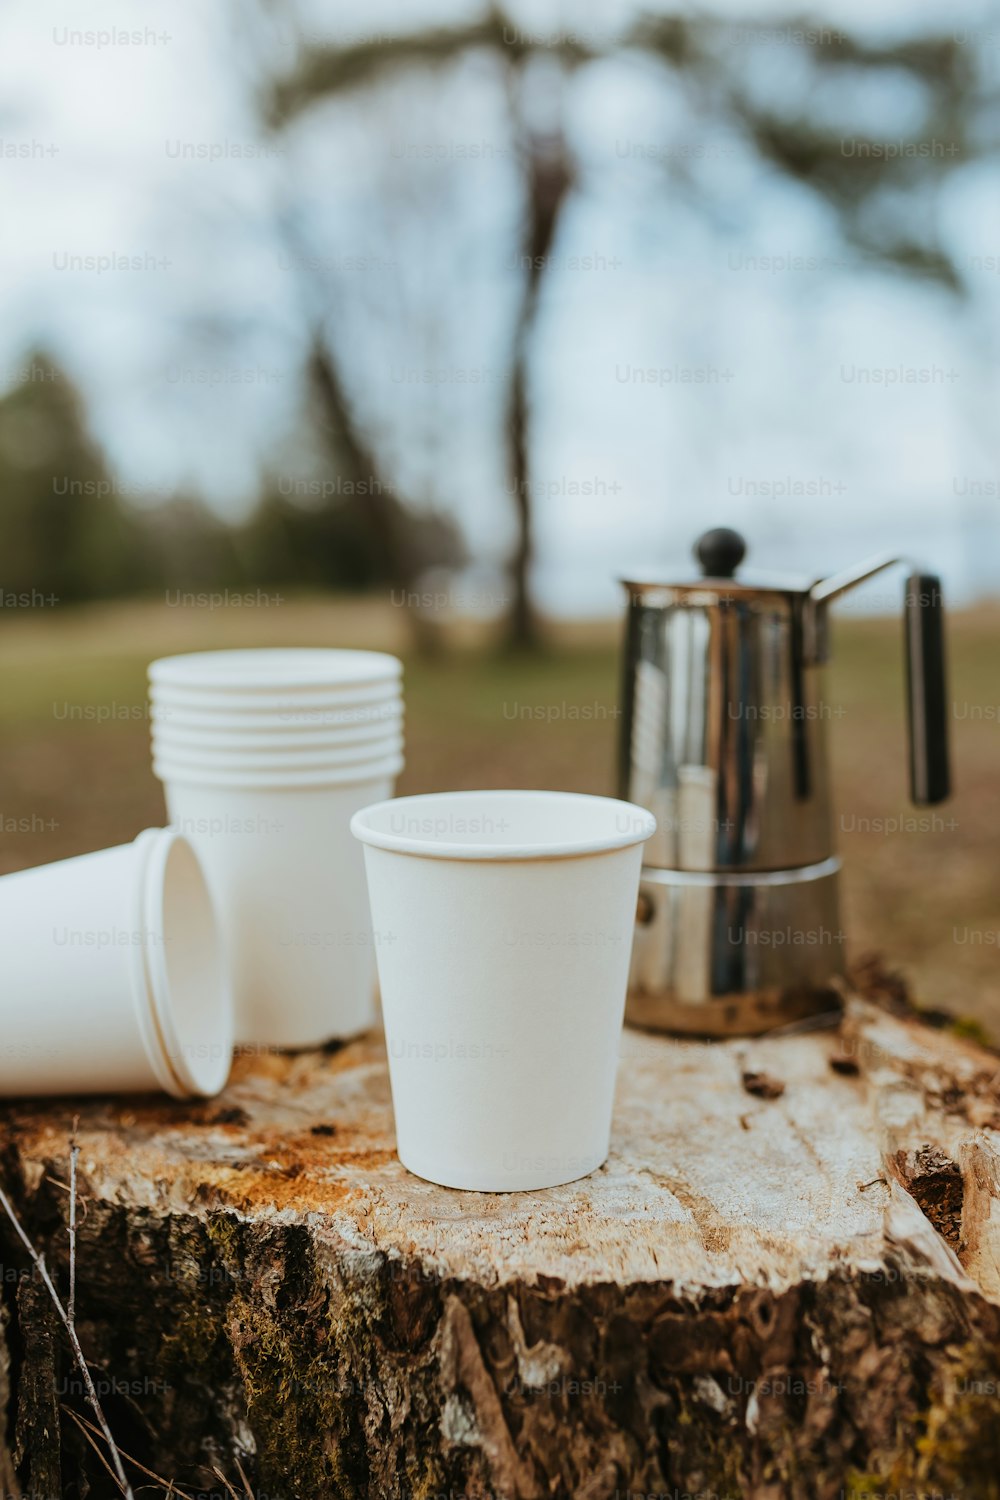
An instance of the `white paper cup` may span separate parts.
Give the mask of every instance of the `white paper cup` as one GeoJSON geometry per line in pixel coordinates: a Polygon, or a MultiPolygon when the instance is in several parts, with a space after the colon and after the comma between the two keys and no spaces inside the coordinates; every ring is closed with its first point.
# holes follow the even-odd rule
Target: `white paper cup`
{"type": "Polygon", "coordinates": [[[379,943],[377,957],[400,1161],[417,1175],[447,1187],[493,1191],[537,1190],[579,1178],[601,1166],[608,1153],[614,1084],[644,840],[655,830],[653,815],[630,803],[564,793],[496,791],[416,796],[367,807],[353,816],[352,831],[363,842],[374,929],[393,938],[379,943]]]}
{"type": "Polygon", "coordinates": [[[153,763],[154,772],[161,781],[176,781],[221,787],[272,789],[344,785],[396,776],[402,768],[403,756],[394,755],[375,760],[365,760],[348,765],[307,769],[302,768],[237,770],[222,766],[214,768],[186,763],[166,754],[156,754],[153,763]]]}
{"type": "Polygon", "coordinates": [[[305,692],[335,688],[356,689],[374,684],[398,683],[402,670],[402,662],[387,653],[308,647],[241,649],[189,653],[155,660],[149,667],[149,681],[158,688],[203,693],[211,697],[223,693],[248,694],[300,690],[305,692]]]}
{"type": "Polygon", "coordinates": [[[361,763],[375,762],[402,753],[403,737],[397,733],[380,740],[345,746],[285,750],[219,749],[174,744],[167,736],[157,735],[153,741],[154,758],[164,757],[174,762],[213,769],[230,769],[235,771],[300,769],[311,770],[355,767],[361,763]]]}
{"type": "Polygon", "coordinates": [[[360,847],[350,834],[350,818],[359,807],[392,793],[394,769],[339,783],[240,787],[163,774],[169,819],[196,847],[206,872],[224,932],[236,1009],[237,1040],[244,1046],[290,1048],[318,1045],[334,1037],[347,1038],[371,1027],[375,1018],[375,952],[380,936],[372,930],[360,847]]]}
{"type": "Polygon", "coordinates": [[[228,1077],[233,1043],[233,1016],[218,927],[200,864],[189,842],[172,829],[146,830],[134,843],[8,875],[0,879],[0,949],[4,971],[0,995],[0,1095],[164,1090],[177,1097],[208,1096],[219,1092],[228,1077]]]}
{"type": "Polygon", "coordinates": [[[345,706],[333,706],[321,704],[285,705],[263,711],[231,714],[220,711],[195,709],[152,701],[151,720],[155,723],[171,724],[196,729],[213,729],[241,733],[254,730],[294,733],[321,730],[338,732],[393,723],[400,718],[403,711],[401,698],[395,694],[370,702],[355,703],[345,706]]]}
{"type": "Polygon", "coordinates": [[[212,728],[196,729],[158,720],[153,723],[154,742],[177,748],[224,750],[228,749],[265,751],[345,749],[375,744],[402,733],[403,716],[401,711],[394,719],[375,724],[350,725],[342,729],[258,730],[229,731],[212,728]]]}
{"type": "Polygon", "coordinates": [[[379,684],[347,691],[336,689],[311,692],[278,690],[267,693],[245,694],[228,693],[196,694],[151,686],[149,692],[151,703],[167,709],[185,709],[196,712],[208,711],[226,715],[237,723],[242,722],[245,715],[258,713],[273,714],[283,710],[298,712],[308,709],[325,709],[344,711],[365,705],[374,705],[398,700],[400,696],[397,685],[379,684]]]}

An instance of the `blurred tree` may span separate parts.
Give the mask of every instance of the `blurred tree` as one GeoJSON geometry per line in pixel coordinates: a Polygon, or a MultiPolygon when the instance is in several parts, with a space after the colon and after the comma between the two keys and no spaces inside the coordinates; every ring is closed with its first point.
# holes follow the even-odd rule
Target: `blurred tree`
{"type": "MultiPolygon", "coordinates": [[[[347,46],[303,43],[294,66],[274,72],[264,106],[273,131],[280,134],[331,97],[350,96],[401,68],[441,69],[483,52],[501,61],[510,78],[512,133],[519,142],[525,206],[521,231],[523,290],[512,341],[506,406],[508,462],[515,498],[517,537],[510,561],[512,585],[510,640],[522,646],[535,638],[529,588],[532,554],[529,382],[532,335],[561,214],[579,177],[559,126],[541,138],[520,117],[521,82],[539,56],[556,64],[560,81],[581,66],[618,53],[680,81],[693,120],[717,133],[734,129],[773,167],[833,207],[844,240],[873,260],[933,281],[960,296],[964,282],[939,233],[937,217],[929,211],[928,193],[953,168],[994,147],[996,128],[985,130],[971,53],[952,34],[929,34],[882,46],[810,17],[768,18],[796,39],[796,56],[805,59],[805,79],[782,91],[755,81],[748,46],[732,46],[734,21],[694,15],[644,16],[604,48],[585,43],[571,29],[538,39],[495,9],[460,26],[409,35],[378,35],[347,46]],[[889,87],[903,78],[916,85],[924,104],[921,119],[902,132],[897,151],[887,152],[880,141],[857,139],[847,154],[836,109],[815,110],[816,97],[837,101],[847,123],[858,82],[881,76],[889,87]],[[927,152],[926,139],[946,143],[946,150],[927,152]]],[[[696,159],[664,154],[664,181],[675,191],[707,201],[696,159]]],[[[396,545],[388,529],[383,535],[391,553],[396,545]]],[[[335,351],[339,330],[329,333],[335,351]]]]}
{"type": "Polygon", "coordinates": [[[85,425],[82,401],[66,372],[41,352],[28,356],[23,380],[0,400],[0,529],[1,589],[17,595],[37,596],[34,602],[69,602],[142,588],[150,565],[135,518],[119,503],[115,482],[85,425]]]}
{"type": "MultiPolygon", "coordinates": [[[[269,492],[251,518],[232,534],[244,575],[249,581],[279,583],[289,587],[348,590],[372,589],[381,586],[411,592],[411,583],[400,585],[396,575],[387,574],[386,554],[373,534],[370,488],[357,494],[342,496],[333,503],[321,498],[310,503],[269,492]]],[[[466,557],[453,525],[445,517],[413,515],[393,495],[383,494],[378,498],[378,512],[384,526],[392,529],[412,569],[413,591],[423,571],[440,562],[457,567],[466,557]]]]}
{"type": "MultiPolygon", "coordinates": [[[[753,67],[753,47],[732,45],[733,22],[702,16],[644,16],[604,46],[584,42],[568,29],[547,40],[533,37],[496,10],[455,28],[376,37],[348,46],[304,44],[290,66],[288,50],[272,49],[263,60],[262,110],[275,134],[287,133],[333,98],[364,99],[397,69],[433,76],[483,57],[505,83],[511,138],[521,182],[518,297],[511,299],[504,401],[506,459],[514,496],[516,535],[511,554],[510,639],[524,646],[537,634],[529,596],[533,551],[531,378],[542,306],[565,211],[589,186],[563,130],[562,107],[580,70],[611,58],[626,59],[682,98],[696,131],[739,136],[764,164],[831,206],[842,239],[871,261],[929,281],[960,298],[967,274],[950,255],[933,195],[950,172],[996,149],[997,128],[991,88],[982,81],[982,52],[943,32],[878,45],[812,20],[790,17],[780,24],[800,34],[787,84],[777,88],[775,69],[753,67]],[[872,81],[906,89],[910,106],[891,153],[851,127],[856,90],[872,81]],[[927,152],[928,139],[946,148],[927,152]]],[[[349,343],[357,324],[340,317],[325,267],[300,254],[291,258],[302,294],[304,386],[311,396],[303,424],[313,456],[302,467],[325,475],[315,492],[288,497],[266,481],[261,508],[242,525],[230,528],[193,501],[181,498],[156,512],[141,510],[120,494],[86,428],[80,402],[65,374],[40,355],[31,359],[25,382],[0,400],[1,587],[11,592],[37,591],[67,600],[145,589],[311,583],[340,587],[390,586],[411,593],[428,565],[464,561],[456,528],[385,482],[391,443],[357,416],[363,364],[349,343]]],[[[696,156],[664,153],[658,164],[664,190],[716,212],[715,187],[696,156]]],[[[288,181],[285,187],[298,228],[324,196],[321,183],[288,181]]],[[[283,235],[285,203],[274,217],[283,235]]],[[[441,279],[454,303],[454,281],[441,279]]]]}
{"type": "MultiPolygon", "coordinates": [[[[110,471],[85,426],[83,403],[68,375],[43,354],[33,354],[26,362],[24,380],[0,400],[0,594],[43,604],[66,604],[91,599],[153,592],[251,588],[258,585],[356,590],[399,583],[383,545],[372,535],[371,485],[354,484],[341,470],[335,498],[308,499],[287,498],[270,487],[247,521],[230,525],[190,497],[179,496],[159,506],[136,506],[110,471]]],[[[376,498],[381,526],[399,538],[399,546],[418,571],[441,559],[457,566],[465,555],[453,526],[444,519],[412,515],[389,493],[376,498]]]]}
{"type": "MultiPolygon", "coordinates": [[[[400,501],[381,478],[378,457],[357,426],[330,347],[318,336],[314,342],[309,369],[310,385],[318,410],[318,426],[326,449],[350,497],[340,501],[340,511],[353,525],[358,571],[370,586],[387,582],[406,601],[418,646],[429,653],[437,647],[440,635],[418,607],[409,602],[420,592],[418,583],[431,566],[456,567],[468,559],[454,523],[437,513],[416,512],[400,501]]],[[[304,513],[285,510],[285,518],[293,534],[304,532],[304,513]]]]}
{"type": "MultiPolygon", "coordinates": [[[[516,510],[517,538],[510,564],[512,602],[509,614],[509,642],[515,649],[528,648],[536,643],[537,630],[531,603],[530,577],[534,551],[533,538],[532,476],[529,453],[530,431],[529,393],[531,345],[544,273],[551,260],[561,208],[572,187],[573,175],[565,139],[558,114],[544,133],[525,121],[522,102],[513,103],[521,158],[527,186],[521,233],[522,246],[519,261],[524,273],[515,334],[509,386],[509,462],[516,510]]],[[[520,102],[533,85],[552,83],[523,68],[513,97],[520,102]]]]}

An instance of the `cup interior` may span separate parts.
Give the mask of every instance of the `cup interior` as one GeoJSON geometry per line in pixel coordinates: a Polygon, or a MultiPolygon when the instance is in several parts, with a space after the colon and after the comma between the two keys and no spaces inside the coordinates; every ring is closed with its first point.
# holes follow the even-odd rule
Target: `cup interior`
{"type": "Polygon", "coordinates": [[[154,685],[191,691],[252,693],[262,691],[350,687],[396,681],[403,670],[400,661],[387,653],[327,648],[305,647],[222,650],[182,654],[153,661],[149,669],[150,680],[154,685]]]}
{"type": "Polygon", "coordinates": [[[352,819],[351,830],[365,844],[416,856],[472,860],[509,860],[566,857],[609,851],[644,842],[655,830],[655,817],[642,807],[614,799],[565,792],[502,790],[428,794],[390,800],[358,811],[352,819]]]}
{"type": "Polygon", "coordinates": [[[233,1045],[233,1019],[227,971],[214,910],[200,863],[187,840],[178,834],[167,842],[164,855],[147,890],[149,930],[158,936],[147,949],[151,993],[160,1036],[170,1068],[187,1094],[212,1096],[222,1088],[229,1074],[233,1045]]]}

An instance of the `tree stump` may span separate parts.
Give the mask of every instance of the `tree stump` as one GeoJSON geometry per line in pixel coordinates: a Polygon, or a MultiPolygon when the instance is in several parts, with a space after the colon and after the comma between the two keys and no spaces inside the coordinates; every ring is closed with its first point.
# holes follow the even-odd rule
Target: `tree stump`
{"type": "MultiPolygon", "coordinates": [[[[216,1468],[243,1494],[240,1464],[257,1497],[346,1497],[612,1500],[612,1496],[817,1497],[942,1494],[974,1500],[1000,1493],[1000,1076],[997,1057],[972,1043],[852,997],[835,1029],[710,1045],[625,1031],[611,1159],[588,1179],[551,1191],[492,1196],[443,1190],[410,1176],[396,1160],[383,1044],[378,1036],[312,1054],[241,1056],[223,1097],[196,1108],[142,1099],[5,1104],[2,1113],[2,1180],[64,1292],[67,1284],[68,1144],[75,1112],[80,1116],[77,1327],[119,1448],[188,1492],[227,1494],[216,1468]]],[[[117,1493],[72,1413],[90,1416],[67,1346],[25,1253],[5,1221],[1,1223],[0,1492],[40,1496],[117,1493]]]]}

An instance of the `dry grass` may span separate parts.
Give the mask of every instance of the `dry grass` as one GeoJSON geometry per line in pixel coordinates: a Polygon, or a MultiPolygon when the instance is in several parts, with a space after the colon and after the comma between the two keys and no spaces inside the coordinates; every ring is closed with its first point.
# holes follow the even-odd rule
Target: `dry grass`
{"type": "MultiPolygon", "coordinates": [[[[7,871],[128,839],[140,828],[163,819],[162,798],[148,766],[144,665],[155,654],[214,645],[303,643],[371,646],[408,652],[407,625],[402,612],[378,601],[304,600],[263,610],[210,613],[133,604],[5,621],[0,636],[3,743],[0,747],[0,870],[7,871]]],[[[838,839],[845,859],[845,915],[853,954],[875,946],[907,972],[921,1001],[980,1021],[1000,1039],[1000,678],[996,670],[1000,610],[985,608],[954,617],[951,630],[952,689],[959,715],[953,723],[957,795],[924,831],[842,828],[838,839]]],[[[504,660],[464,639],[462,650],[435,661],[407,661],[408,763],[400,791],[480,786],[549,786],[602,792],[614,788],[618,633],[610,626],[554,630],[549,652],[522,661],[504,660]]],[[[837,626],[827,698],[846,710],[831,726],[839,807],[850,823],[908,816],[900,628],[896,621],[844,619],[837,626]]]]}

